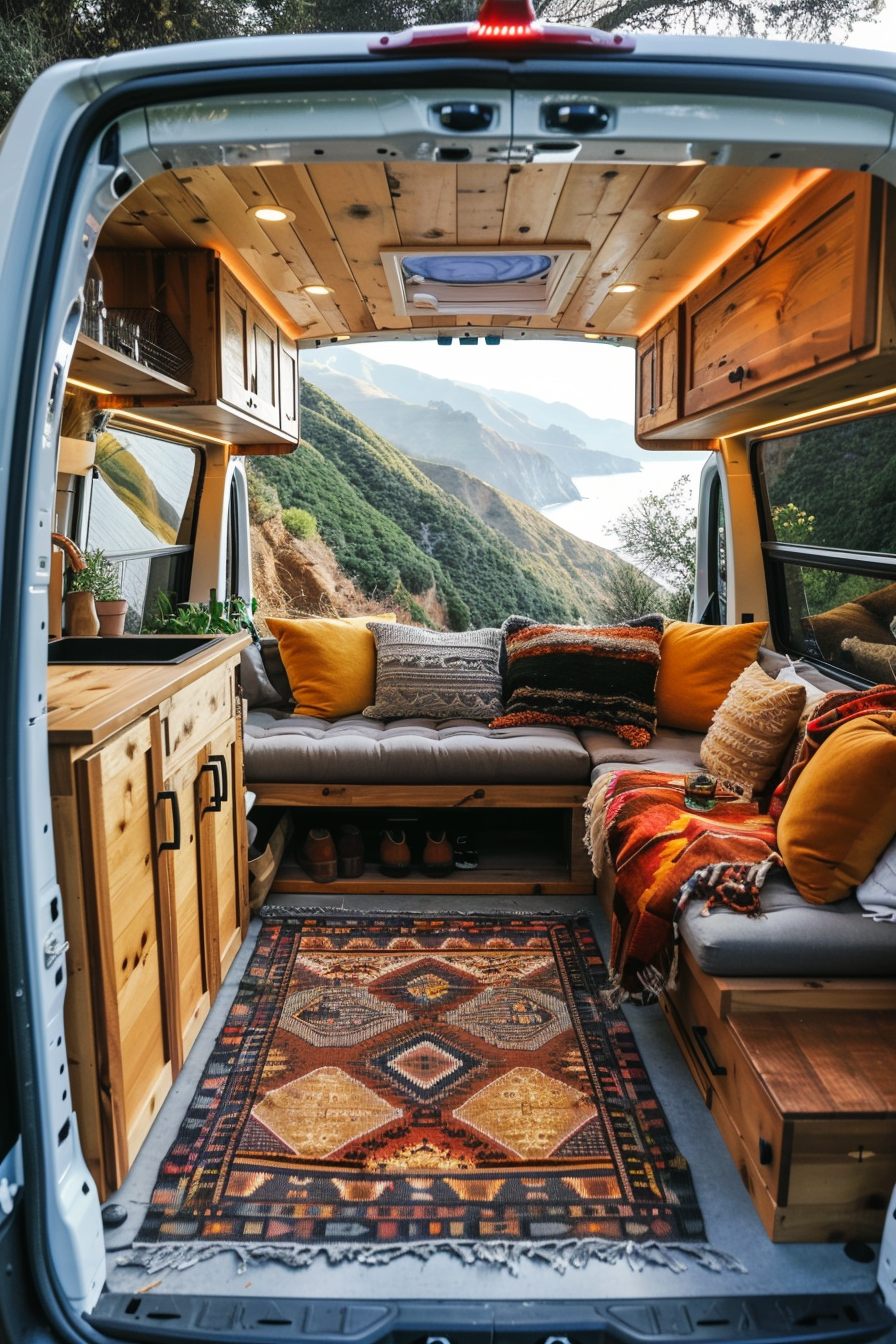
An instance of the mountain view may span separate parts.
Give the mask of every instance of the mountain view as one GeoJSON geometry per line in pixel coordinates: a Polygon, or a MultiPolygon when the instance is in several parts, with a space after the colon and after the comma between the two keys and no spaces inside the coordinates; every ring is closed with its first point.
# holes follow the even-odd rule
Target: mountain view
{"type": "Polygon", "coordinates": [[[639,473],[631,427],[620,421],[596,421],[568,407],[518,397],[518,407],[480,388],[370,359],[350,349],[302,359],[302,442],[294,454],[260,458],[249,463],[255,585],[262,614],[349,614],[395,610],[398,618],[450,629],[499,624],[514,611],[556,622],[602,621],[613,577],[632,568],[611,550],[580,539],[551,521],[538,510],[581,497],[573,477],[639,473]],[[589,438],[558,421],[565,413],[589,438]]]}

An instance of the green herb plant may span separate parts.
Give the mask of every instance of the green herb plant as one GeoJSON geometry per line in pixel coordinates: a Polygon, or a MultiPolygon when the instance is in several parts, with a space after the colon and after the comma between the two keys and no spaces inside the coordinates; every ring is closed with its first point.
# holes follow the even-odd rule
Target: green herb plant
{"type": "Polygon", "coordinates": [[[81,570],[70,573],[67,583],[67,592],[92,592],[96,602],[112,602],[121,601],[122,595],[118,565],[107,559],[103,551],[98,548],[83,552],[85,567],[81,570]]]}
{"type": "Polygon", "coordinates": [[[253,619],[258,606],[255,597],[249,604],[240,596],[232,596],[222,602],[218,600],[216,590],[212,588],[208,602],[175,604],[173,594],[162,591],[157,595],[157,613],[144,619],[143,632],[167,634],[233,634],[246,630],[256,644],[260,644],[260,637],[253,619]]]}

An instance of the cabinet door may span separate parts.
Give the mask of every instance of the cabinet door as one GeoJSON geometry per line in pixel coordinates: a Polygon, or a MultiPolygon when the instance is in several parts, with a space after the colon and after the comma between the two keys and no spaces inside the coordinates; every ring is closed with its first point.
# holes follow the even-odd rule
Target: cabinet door
{"type": "Polygon", "coordinates": [[[680,314],[677,308],[662,320],[654,330],[638,342],[637,354],[637,435],[647,437],[657,428],[679,418],[679,368],[680,314]]]}
{"type": "Polygon", "coordinates": [[[170,924],[166,884],[160,877],[157,848],[157,800],[162,784],[160,717],[154,712],[76,764],[81,812],[87,918],[91,944],[97,949],[98,964],[91,978],[97,1034],[96,1047],[104,1125],[103,1137],[105,1165],[111,1179],[119,1185],[133,1161],[172,1082],[172,1057],[168,1042],[170,1009],[166,999],[166,978],[171,962],[170,924]]]}
{"type": "Polygon", "coordinates": [[[857,175],[832,174],[740,254],[706,280],[687,300],[689,357],[685,410],[690,415],[784,381],[811,376],[837,361],[850,361],[875,341],[879,260],[877,217],[870,180],[853,181],[857,175]]]}
{"type": "Polygon", "coordinates": [[[279,385],[280,379],[278,329],[276,325],[257,304],[250,300],[248,309],[249,323],[250,379],[250,410],[254,416],[275,427],[280,427],[279,385]]]}
{"type": "Polygon", "coordinates": [[[249,299],[245,292],[222,265],[219,269],[220,341],[221,383],[220,394],[222,400],[242,411],[250,411],[252,402],[251,379],[254,375],[249,299]]]}
{"type": "Polygon", "coordinates": [[[279,337],[280,383],[280,429],[298,439],[299,433],[298,351],[295,342],[280,332],[279,337]]]}
{"type": "Polygon", "coordinates": [[[206,966],[199,856],[199,775],[202,756],[193,755],[165,780],[165,812],[160,811],[160,830],[165,848],[161,858],[167,869],[172,929],[171,939],[173,956],[172,977],[176,997],[174,1035],[179,1057],[174,1063],[180,1064],[187,1056],[210,1007],[210,999],[206,966]]]}
{"type": "Polygon", "coordinates": [[[235,721],[227,724],[214,735],[206,749],[200,771],[198,797],[201,839],[200,859],[206,932],[206,953],[211,994],[213,1000],[245,935],[248,917],[247,873],[245,861],[245,814],[238,737],[238,725],[235,721]]]}

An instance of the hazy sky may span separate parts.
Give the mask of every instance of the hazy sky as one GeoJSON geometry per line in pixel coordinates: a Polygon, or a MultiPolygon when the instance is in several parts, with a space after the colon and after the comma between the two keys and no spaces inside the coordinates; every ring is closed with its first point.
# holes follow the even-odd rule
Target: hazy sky
{"type": "MultiPolygon", "coordinates": [[[[584,342],[537,342],[527,346],[524,341],[507,342],[497,347],[485,347],[481,341],[477,347],[439,347],[434,343],[372,342],[356,347],[369,357],[416,368],[433,375],[479,384],[495,391],[508,390],[528,393],[544,400],[566,402],[597,418],[616,418],[632,424],[634,411],[634,352],[621,350],[584,342]]],[[[896,0],[888,0],[879,23],[857,25],[847,45],[896,52],[896,0]]]]}

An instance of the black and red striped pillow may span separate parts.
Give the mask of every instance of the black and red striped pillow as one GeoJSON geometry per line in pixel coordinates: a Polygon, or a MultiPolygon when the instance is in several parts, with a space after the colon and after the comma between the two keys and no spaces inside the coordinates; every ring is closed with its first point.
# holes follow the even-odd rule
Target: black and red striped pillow
{"type": "Polygon", "coordinates": [[[646,746],[656,729],[655,691],[664,621],[662,616],[652,615],[616,625],[596,627],[540,624],[523,617],[510,617],[502,627],[506,648],[505,713],[490,723],[492,729],[538,724],[554,724],[610,730],[632,746],[646,746]]]}

